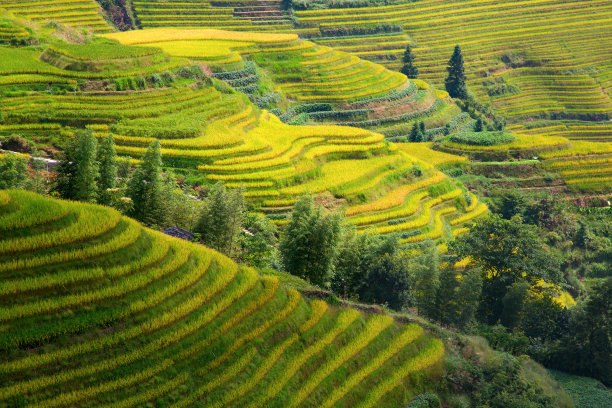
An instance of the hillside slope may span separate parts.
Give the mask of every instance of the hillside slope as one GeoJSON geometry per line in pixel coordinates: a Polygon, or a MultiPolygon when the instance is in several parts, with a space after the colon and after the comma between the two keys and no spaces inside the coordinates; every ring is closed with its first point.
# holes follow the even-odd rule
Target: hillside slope
{"type": "Polygon", "coordinates": [[[66,25],[78,29],[90,30],[96,33],[102,33],[114,31],[113,27],[103,19],[100,6],[95,0],[52,0],[48,1],[40,0],[27,1],[13,0],[0,0],[0,9],[4,9],[19,17],[26,18],[38,23],[43,23],[52,22],[66,25]]]}
{"type": "Polygon", "coordinates": [[[241,267],[218,253],[147,229],[107,208],[50,199],[22,191],[0,190],[0,269],[2,273],[0,289],[0,372],[3,379],[0,389],[0,406],[134,406],[154,402],[156,406],[248,406],[252,407],[343,406],[399,406],[427,386],[430,374],[444,353],[444,345],[415,325],[399,325],[386,315],[366,316],[352,309],[335,309],[320,301],[306,301],[297,291],[284,289],[275,277],[261,277],[252,269],[241,267]]]}
{"type": "MultiPolygon", "coordinates": [[[[224,67],[220,60],[236,57],[244,72],[248,70],[238,51],[288,48],[292,44],[299,48],[305,45],[293,35],[239,33],[215,30],[145,30],[112,36],[137,45],[122,45],[114,41],[97,37],[81,44],[66,43],[50,35],[41,39],[48,43],[44,51],[18,47],[0,47],[0,72],[5,74],[0,89],[5,95],[0,111],[3,118],[0,135],[18,134],[47,149],[61,148],[76,131],[90,128],[99,139],[113,133],[118,153],[139,160],[153,139],[160,139],[165,166],[179,169],[195,183],[210,184],[222,181],[229,187],[244,187],[246,196],[255,209],[264,212],[278,224],[283,224],[297,197],[304,194],[332,197],[330,209],[344,209],[361,229],[371,228],[380,233],[401,232],[405,243],[415,243],[432,237],[440,245],[463,231],[462,225],[487,210],[475,197],[451,181],[427,161],[412,155],[413,144],[399,148],[374,131],[346,126],[294,126],[286,124],[266,110],[261,110],[243,94],[202,72],[202,58],[217,52],[216,65],[224,67]],[[163,43],[175,56],[168,55],[158,48],[163,43]],[[187,44],[173,48],[180,40],[187,44]]],[[[408,101],[413,97],[422,97],[424,103],[457,108],[428,90],[418,91],[414,84],[398,73],[407,93],[397,103],[418,119],[426,110],[408,101]]],[[[379,90],[374,86],[367,90],[368,97],[384,104],[386,88],[379,90]]],[[[215,74],[242,89],[231,79],[236,71],[220,71],[215,74]]],[[[326,91],[323,83],[311,85],[312,92],[326,91]]],[[[366,70],[378,69],[374,64],[366,63],[366,70]]],[[[372,107],[372,115],[381,110],[372,107]]]]}

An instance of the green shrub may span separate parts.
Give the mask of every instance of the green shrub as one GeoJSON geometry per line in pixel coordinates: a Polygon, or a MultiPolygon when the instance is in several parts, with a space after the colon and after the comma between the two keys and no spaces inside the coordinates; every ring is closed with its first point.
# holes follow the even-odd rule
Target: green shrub
{"type": "Polygon", "coordinates": [[[488,146],[507,144],[512,142],[516,139],[510,132],[504,131],[484,131],[480,132],[464,132],[450,135],[448,139],[452,142],[469,145],[488,146]]]}
{"type": "Polygon", "coordinates": [[[423,393],[425,394],[420,394],[416,396],[414,400],[408,405],[408,408],[441,408],[441,403],[439,398],[436,394],[430,393],[423,393]]]}

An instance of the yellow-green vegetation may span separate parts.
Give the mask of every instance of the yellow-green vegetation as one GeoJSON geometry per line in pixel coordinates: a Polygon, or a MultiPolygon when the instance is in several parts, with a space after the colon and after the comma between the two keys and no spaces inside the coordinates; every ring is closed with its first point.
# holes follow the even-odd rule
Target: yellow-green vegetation
{"type": "Polygon", "coordinates": [[[425,0],[385,6],[296,11],[296,31],[305,36],[314,38],[318,42],[396,68],[401,67],[401,56],[407,44],[412,43],[421,78],[441,85],[446,75],[445,66],[455,44],[461,44],[469,86],[483,102],[490,102],[512,120],[520,121],[524,117],[566,116],[572,118],[590,119],[611,112],[610,90],[612,85],[611,68],[607,55],[611,42],[611,5],[605,1],[591,1],[587,4],[577,0],[529,0],[510,3],[485,0],[462,1],[425,0]],[[376,34],[361,34],[377,24],[393,24],[401,31],[376,34]],[[346,36],[346,32],[351,30],[356,34],[346,36]]]}
{"type": "Polygon", "coordinates": [[[543,162],[543,166],[546,170],[560,174],[570,190],[581,192],[608,192],[612,190],[612,145],[609,143],[574,140],[571,144],[571,147],[563,150],[548,152],[542,154],[543,162]]]}
{"type": "Polygon", "coordinates": [[[212,2],[199,0],[171,2],[159,0],[137,0],[132,2],[137,16],[143,28],[166,27],[179,27],[184,28],[204,26],[229,30],[244,31],[253,31],[257,30],[270,31],[285,31],[291,29],[291,21],[280,0],[265,0],[261,1],[247,0],[217,0],[212,2]]]}
{"type": "MultiPolygon", "coordinates": [[[[99,140],[112,133],[118,154],[139,160],[153,139],[160,139],[165,166],[191,170],[191,179],[206,183],[224,182],[229,188],[242,187],[248,200],[280,225],[284,223],[292,203],[301,195],[334,196],[329,209],[347,210],[378,200],[395,189],[410,186],[420,195],[423,188],[433,189],[430,197],[388,208],[386,214],[362,213],[373,218],[369,224],[381,233],[400,231],[413,242],[429,237],[442,242],[452,238],[452,229],[463,227],[463,222],[450,224],[453,219],[468,220],[470,197],[433,169],[439,161],[415,158],[405,146],[389,144],[382,134],[364,128],[332,125],[318,126],[294,126],[283,123],[278,117],[253,105],[246,96],[235,91],[217,79],[210,79],[180,54],[194,61],[210,60],[216,63],[235,54],[242,64],[243,55],[282,55],[287,47],[297,47],[300,58],[296,66],[308,75],[314,75],[326,65],[320,62],[333,58],[348,59],[345,54],[299,40],[295,34],[248,33],[213,30],[154,29],[106,35],[107,39],[94,38],[82,45],[53,40],[44,52],[14,48],[0,48],[8,58],[0,62],[12,78],[48,74],[75,82],[84,78],[92,80],[117,78],[117,84],[145,84],[136,92],[74,92],[52,95],[46,92],[16,93],[4,98],[1,110],[4,120],[0,133],[22,131],[43,143],[51,138],[67,139],[78,129],[90,129],[99,140]],[[169,64],[179,64],[176,73],[156,70],[169,64]],[[133,79],[135,68],[149,73],[133,79]],[[159,48],[177,56],[169,56],[159,48]]],[[[437,98],[425,83],[409,81],[404,76],[367,61],[356,60],[360,79],[367,82],[377,76],[388,78],[383,88],[369,87],[366,91],[360,90],[359,80],[352,86],[370,99],[353,102],[379,115],[375,104],[388,102],[386,86],[393,85],[399,111],[410,110],[397,116],[368,121],[387,120],[402,116],[418,117],[423,111],[410,101],[417,97],[457,116],[456,106],[437,98]]],[[[321,93],[328,89],[330,75],[294,93],[300,95],[321,93]]],[[[352,93],[337,90],[330,94],[341,98],[352,93]]],[[[431,116],[441,125],[446,117],[431,116]]],[[[233,71],[220,73],[232,79],[233,71]]],[[[278,82],[291,89],[290,82],[278,82]]]]}
{"type": "Polygon", "coordinates": [[[449,103],[447,94],[429,87],[427,83],[417,80],[409,80],[402,74],[388,70],[382,66],[334,49],[298,39],[295,34],[279,34],[234,32],[211,29],[184,29],[159,28],[130,32],[116,33],[105,35],[126,45],[133,44],[159,47],[171,55],[206,62],[216,75],[247,94],[251,92],[257,78],[250,69],[246,68],[243,61],[248,59],[264,69],[272,82],[274,90],[287,98],[291,107],[281,116],[285,122],[306,121],[337,123],[376,130],[389,138],[399,139],[407,135],[413,120],[425,120],[432,132],[441,132],[447,122],[459,116],[456,126],[466,119],[457,107],[449,103]]]}
{"type": "Polygon", "coordinates": [[[445,346],[415,324],[403,325],[384,315],[364,315],[353,309],[337,309],[320,300],[308,301],[293,289],[285,289],[275,276],[260,277],[255,270],[239,266],[217,252],[146,229],[108,208],[46,198],[20,190],[0,190],[0,267],[2,271],[0,313],[0,370],[3,380],[0,389],[0,404],[14,406],[23,401],[39,406],[101,406],[128,407],[150,403],[159,406],[191,406],[196,403],[206,406],[354,406],[357,396],[375,406],[400,406],[410,400],[414,394],[431,389],[445,346]]]}
{"type": "Polygon", "coordinates": [[[28,0],[24,1],[16,0],[0,0],[0,9],[4,9],[12,13],[16,16],[29,19],[42,24],[49,22],[53,22],[80,29],[86,29],[96,33],[102,33],[114,31],[114,29],[102,18],[100,5],[93,0],[28,0]]]}

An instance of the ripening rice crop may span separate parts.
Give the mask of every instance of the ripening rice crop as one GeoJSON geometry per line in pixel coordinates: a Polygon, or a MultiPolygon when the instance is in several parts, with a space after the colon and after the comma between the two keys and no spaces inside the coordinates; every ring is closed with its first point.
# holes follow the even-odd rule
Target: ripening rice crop
{"type": "Polygon", "coordinates": [[[0,288],[0,320],[5,330],[0,331],[0,404],[12,405],[16,399],[27,398],[30,404],[61,408],[84,405],[126,407],[148,403],[169,406],[190,406],[204,396],[205,406],[218,407],[234,404],[257,407],[270,403],[289,406],[325,399],[327,405],[347,406],[342,397],[353,391],[375,390],[378,397],[386,392],[373,372],[392,369],[396,364],[404,367],[401,378],[394,377],[394,385],[405,384],[410,399],[410,376],[419,362],[418,372],[429,373],[429,367],[437,361],[427,342],[415,341],[427,335],[417,325],[402,326],[386,315],[364,316],[355,309],[335,308],[320,300],[305,300],[298,291],[284,288],[276,277],[259,275],[254,269],[240,266],[212,250],[154,232],[103,207],[46,198],[27,192],[4,190],[0,192],[0,206],[10,210],[0,213],[0,225],[18,234],[12,236],[0,235],[0,245],[15,255],[0,259],[2,273],[0,288]],[[49,227],[65,238],[55,241],[45,239],[49,227]],[[70,250],[73,241],[65,231],[78,231],[78,245],[70,250]],[[379,341],[373,360],[363,353],[379,341]],[[78,262],[57,255],[78,251],[78,262]],[[18,215],[25,210],[31,214],[31,221],[18,215]],[[333,374],[335,387],[328,387],[326,381],[333,374]],[[125,241],[110,245],[118,237],[125,241]],[[29,265],[36,265],[35,274],[29,265]]]}

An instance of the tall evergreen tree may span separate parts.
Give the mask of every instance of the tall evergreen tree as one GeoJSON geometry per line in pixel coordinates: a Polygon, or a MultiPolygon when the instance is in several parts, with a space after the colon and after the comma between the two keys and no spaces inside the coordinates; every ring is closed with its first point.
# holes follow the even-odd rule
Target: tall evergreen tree
{"type": "Polygon", "coordinates": [[[98,150],[99,174],[98,183],[99,195],[98,202],[103,204],[110,205],[111,199],[108,190],[116,187],[117,183],[118,170],[117,157],[114,140],[111,134],[102,140],[98,150]]]}
{"type": "Polygon", "coordinates": [[[404,64],[400,71],[402,73],[408,77],[413,79],[418,78],[419,73],[418,69],[414,64],[415,57],[412,53],[411,46],[408,44],[404,53],[402,60],[404,64]]]}
{"type": "Polygon", "coordinates": [[[417,122],[416,121],[413,125],[413,126],[409,135],[409,141],[412,142],[421,142],[422,140],[421,134],[420,132],[420,128],[417,122]]]}
{"type": "Polygon", "coordinates": [[[420,130],[422,140],[425,140],[425,135],[426,129],[424,121],[420,121],[419,126],[419,132],[420,130]]]}
{"type": "Polygon", "coordinates": [[[315,208],[312,197],[307,196],[299,199],[295,205],[290,221],[285,230],[280,246],[280,251],[283,263],[287,271],[294,275],[304,278],[317,285],[326,285],[329,279],[333,262],[335,258],[340,234],[341,218],[337,215],[324,215],[320,207],[315,208]]]}
{"type": "Polygon", "coordinates": [[[159,214],[163,207],[162,196],[162,179],[161,175],[162,167],[162,161],[161,146],[157,139],[149,145],[141,163],[135,169],[128,183],[127,196],[131,198],[133,205],[129,215],[143,222],[150,224],[159,224],[161,220],[159,214]]]}
{"type": "Polygon", "coordinates": [[[64,198],[81,201],[94,202],[97,196],[98,161],[96,160],[97,156],[97,141],[91,131],[83,131],[78,133],[66,149],[63,160],[59,163],[58,176],[56,180],[56,191],[64,198]]]}
{"type": "Polygon", "coordinates": [[[465,99],[468,97],[463,57],[462,55],[460,46],[456,44],[453,54],[450,59],[447,67],[448,75],[445,81],[445,86],[450,96],[454,98],[465,99]]]}

